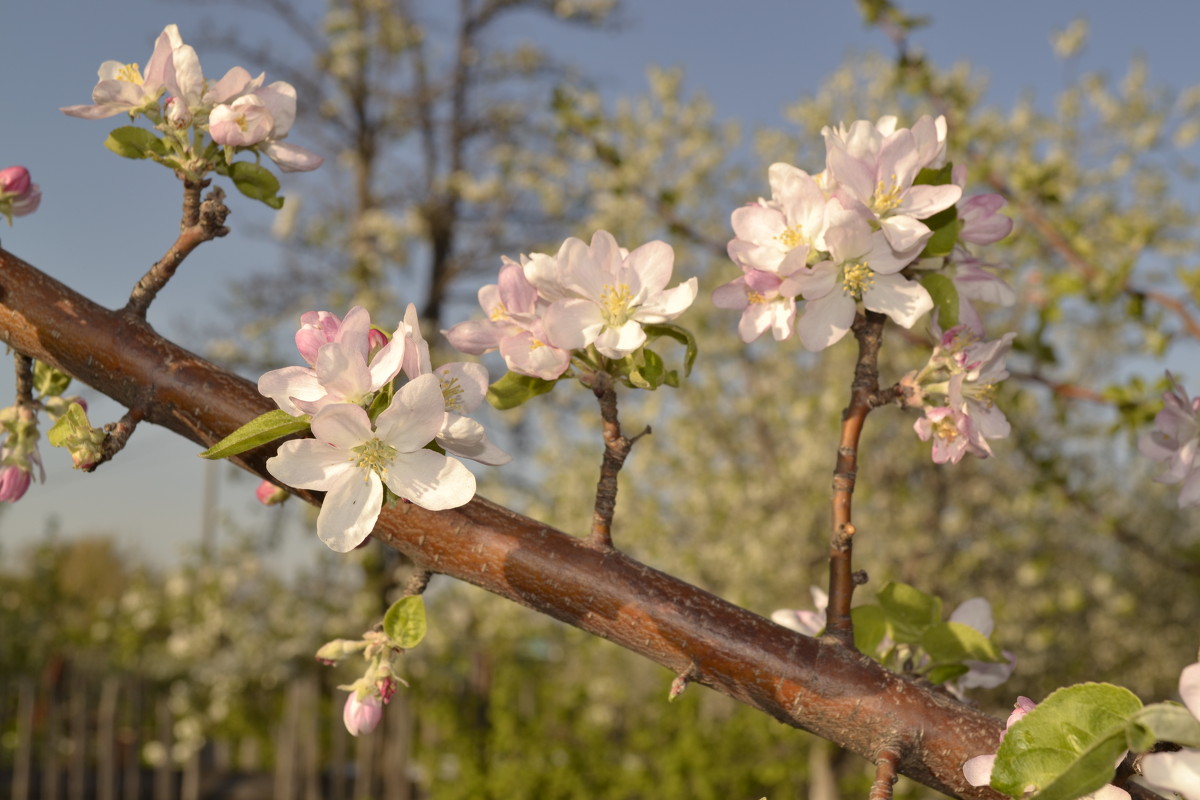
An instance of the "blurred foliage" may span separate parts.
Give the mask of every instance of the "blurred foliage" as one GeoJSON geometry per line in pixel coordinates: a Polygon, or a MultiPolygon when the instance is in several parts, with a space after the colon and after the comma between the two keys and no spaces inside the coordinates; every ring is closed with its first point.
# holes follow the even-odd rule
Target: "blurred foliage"
{"type": "MultiPolygon", "coordinates": [[[[906,47],[923,24],[884,0],[870,1],[863,12],[897,42],[895,55],[859,54],[788,108],[791,129],[745,132],[717,115],[679,71],[651,70],[645,95],[611,101],[582,81],[561,81],[517,139],[520,119],[510,117],[462,168],[424,181],[424,195],[382,186],[387,158],[368,161],[349,136],[330,178],[344,204],[293,220],[294,257],[314,260],[341,289],[314,302],[330,281],[311,283],[288,302],[336,308],[354,299],[392,306],[396,287],[414,283],[431,201],[453,197],[474,209],[456,286],[473,290],[504,253],[554,249],[563,238],[603,228],[629,244],[663,237],[676,248],[676,277],[700,276],[702,300],[680,321],[697,335],[701,357],[681,389],[620,396],[625,430],[654,429],[637,444],[622,474],[614,541],[633,556],[761,614],[807,603],[809,585],[825,583],[830,481],[841,411],[847,402],[854,344],[847,340],[816,357],[794,342],[741,344],[733,316],[702,299],[737,272],[724,255],[730,209],[767,193],[766,166],[779,159],[816,173],[823,165],[822,125],[887,114],[948,116],[950,158],[968,167],[968,194],[995,190],[1008,196],[1015,233],[985,252],[1019,293],[1016,307],[986,313],[990,333],[1019,332],[1009,380],[998,400],[1014,427],[992,459],[937,467],[911,430],[913,416],[881,408],[868,419],[855,498],[856,564],[871,576],[860,601],[893,579],[939,595],[949,608],[977,595],[993,603],[998,643],[1019,658],[1012,680],[974,699],[1002,717],[1019,693],[1038,699],[1057,686],[1086,679],[1119,682],[1148,700],[1172,696],[1180,667],[1196,658],[1200,529],[1137,456],[1131,444],[1157,408],[1164,365],[1197,391],[1200,224],[1194,206],[1200,86],[1176,90],[1154,82],[1138,60],[1119,78],[1086,73],[1049,107],[1031,94],[1007,109],[984,104],[986,83],[966,65],[940,70],[906,47]]],[[[628,653],[467,587],[435,581],[429,593],[430,637],[404,660],[417,724],[415,755],[433,797],[802,797],[832,765],[847,795],[864,792],[865,767],[724,698],[694,687],[668,706],[669,673],[628,653]]],[[[96,669],[138,669],[178,683],[206,729],[257,723],[255,703],[302,668],[321,640],[360,631],[384,590],[312,576],[320,591],[284,585],[242,552],[158,576],[96,542],[85,553],[47,546],[2,572],[0,670],[33,671],[69,643],[72,657],[96,669]]],[[[517,460],[481,477],[481,493],[567,531],[586,531],[602,445],[591,395],[566,387],[507,414],[517,460]]],[[[381,46],[350,35],[369,19],[332,13],[321,43],[333,82],[371,89],[365,55],[391,65],[423,39],[410,24],[381,46]]],[[[881,376],[889,382],[924,363],[924,332],[887,330],[881,376]]],[[[376,131],[393,159],[412,154],[401,133],[413,131],[394,89],[376,131]]],[[[1060,33],[1055,48],[1066,59],[1079,50],[1085,25],[1060,33]]],[[[538,62],[507,53],[506,70],[538,62]]],[[[327,121],[340,120],[338,106],[320,106],[327,121]]],[[[896,796],[929,796],[908,786],[896,796]]]]}

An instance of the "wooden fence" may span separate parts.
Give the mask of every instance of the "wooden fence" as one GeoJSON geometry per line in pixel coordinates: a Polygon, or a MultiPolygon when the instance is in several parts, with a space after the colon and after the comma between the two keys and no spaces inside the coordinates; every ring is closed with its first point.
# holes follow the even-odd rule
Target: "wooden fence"
{"type": "Polygon", "coordinates": [[[323,689],[315,677],[302,678],[282,689],[282,712],[269,739],[248,736],[241,740],[211,739],[180,763],[171,757],[176,741],[168,688],[135,677],[68,678],[49,688],[30,678],[0,677],[0,796],[20,800],[334,800],[419,800],[411,764],[412,716],[402,691],[389,703],[381,727],[369,736],[351,738],[342,725],[341,710],[346,692],[323,689]]]}

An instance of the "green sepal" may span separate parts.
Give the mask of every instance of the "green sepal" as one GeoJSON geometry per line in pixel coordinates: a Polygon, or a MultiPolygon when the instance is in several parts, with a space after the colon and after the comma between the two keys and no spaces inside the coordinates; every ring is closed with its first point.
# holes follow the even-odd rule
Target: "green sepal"
{"type": "Polygon", "coordinates": [[[646,334],[648,342],[663,336],[673,339],[686,347],[684,362],[684,376],[689,376],[698,353],[697,343],[693,334],[688,330],[672,323],[645,324],[642,329],[646,334]]]}
{"type": "Polygon", "coordinates": [[[1200,747],[1200,721],[1185,707],[1176,703],[1170,702],[1147,705],[1134,715],[1130,722],[1127,732],[1127,742],[1129,749],[1135,752],[1142,752],[1147,750],[1159,741],[1172,743],[1185,747],[1200,747]]]}
{"type": "Polygon", "coordinates": [[[424,638],[427,628],[425,605],[421,595],[408,595],[400,598],[389,608],[384,617],[383,624],[384,632],[393,646],[406,650],[413,648],[424,638]]]}
{"type": "Polygon", "coordinates": [[[162,140],[149,130],[134,126],[123,126],[112,131],[103,144],[110,150],[120,156],[132,159],[144,159],[152,156],[163,157],[167,155],[167,149],[162,140]]]}
{"type": "Polygon", "coordinates": [[[373,423],[381,413],[389,407],[395,394],[395,380],[394,380],[383,385],[375,396],[367,410],[369,418],[373,423]]]}
{"type": "Polygon", "coordinates": [[[1073,800],[1101,788],[1112,779],[1118,759],[1127,750],[1126,731],[1129,722],[1142,707],[1141,701],[1129,690],[1109,684],[1089,683],[1059,689],[1009,728],[1000,746],[992,774],[991,786],[1015,798],[1023,798],[1027,787],[1034,787],[1034,800],[1073,800]]]}
{"type": "Polygon", "coordinates": [[[629,370],[629,382],[634,387],[654,391],[665,382],[667,374],[663,360],[658,354],[648,348],[644,347],[641,351],[640,365],[629,370]]]}
{"type": "Polygon", "coordinates": [[[308,429],[312,418],[307,415],[295,417],[277,408],[260,416],[245,424],[213,446],[199,455],[204,458],[220,459],[241,453],[285,436],[308,429]]]}
{"type": "Polygon", "coordinates": [[[239,191],[246,196],[262,202],[272,208],[277,210],[283,207],[284,199],[278,196],[280,185],[278,178],[269,170],[256,163],[248,161],[239,161],[229,165],[227,173],[239,191]]]}
{"type": "Polygon", "coordinates": [[[942,612],[942,603],[940,598],[927,594],[912,586],[898,582],[891,582],[881,588],[877,594],[877,599],[886,617],[892,637],[896,642],[914,644],[919,643],[925,631],[932,626],[941,622],[942,612]]]}
{"type": "Polygon", "coordinates": [[[855,648],[860,652],[871,655],[875,653],[887,632],[887,621],[883,610],[879,605],[870,604],[855,607],[851,609],[851,618],[853,626],[855,648]]]}
{"type": "Polygon", "coordinates": [[[62,395],[70,385],[72,377],[66,373],[40,361],[34,361],[33,380],[34,388],[41,397],[57,397],[62,395]]]}
{"type": "Polygon", "coordinates": [[[513,372],[509,372],[490,385],[487,394],[487,400],[495,408],[499,410],[506,410],[517,407],[536,396],[550,392],[558,381],[548,380],[513,372]]]}

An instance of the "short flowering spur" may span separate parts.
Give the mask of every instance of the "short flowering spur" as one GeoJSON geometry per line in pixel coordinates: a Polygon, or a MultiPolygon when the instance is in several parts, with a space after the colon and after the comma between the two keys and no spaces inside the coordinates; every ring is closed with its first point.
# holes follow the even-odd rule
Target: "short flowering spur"
{"type": "Polygon", "coordinates": [[[184,43],[176,25],[168,25],[155,41],[153,52],[143,72],[136,63],[105,61],[99,69],[99,80],[92,92],[92,104],[62,107],[65,114],[86,119],[102,119],[126,113],[132,121],[144,116],[154,130],[128,126],[113,130],[105,145],[124,157],[152,160],[164,164],[189,180],[197,183],[210,171],[229,176],[242,192],[275,208],[281,207],[277,179],[256,162],[263,154],[284,172],[307,171],[320,167],[323,158],[285,140],[296,117],[296,89],[282,80],[264,86],[265,75],[254,77],[242,67],[234,67],[214,83],[204,77],[196,51],[184,43]],[[236,162],[235,157],[243,151],[255,154],[255,162],[236,162]]]}

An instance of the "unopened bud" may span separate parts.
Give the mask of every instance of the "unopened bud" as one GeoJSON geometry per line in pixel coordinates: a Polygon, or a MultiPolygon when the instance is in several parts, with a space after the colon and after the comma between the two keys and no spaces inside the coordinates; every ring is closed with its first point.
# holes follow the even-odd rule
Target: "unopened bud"
{"type": "Polygon", "coordinates": [[[256,489],[255,493],[259,502],[268,506],[279,504],[286,500],[289,496],[288,492],[271,482],[264,479],[256,489]]]}
{"type": "Polygon", "coordinates": [[[343,721],[348,732],[354,736],[371,732],[375,729],[382,718],[383,711],[381,698],[374,694],[368,694],[360,700],[357,691],[352,691],[346,701],[343,713],[343,721]]]}

